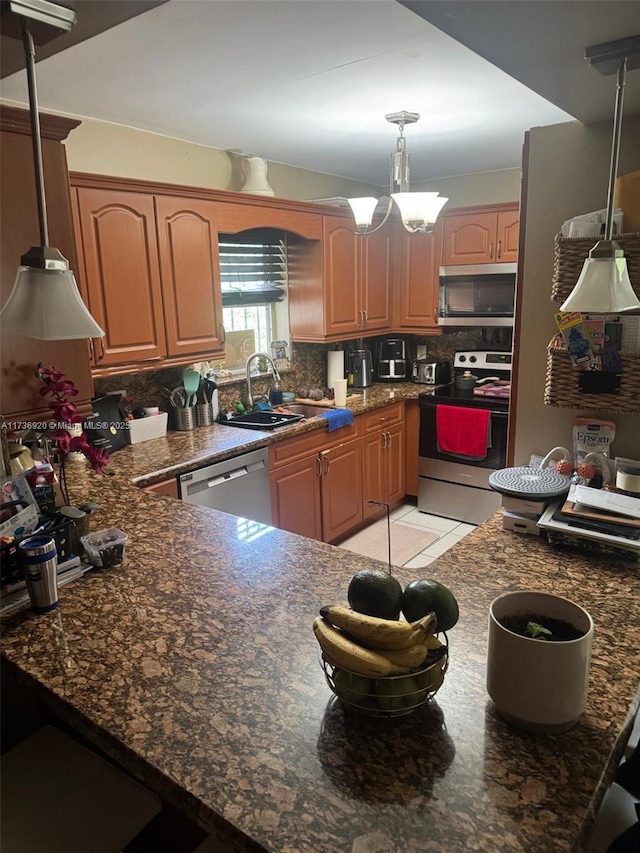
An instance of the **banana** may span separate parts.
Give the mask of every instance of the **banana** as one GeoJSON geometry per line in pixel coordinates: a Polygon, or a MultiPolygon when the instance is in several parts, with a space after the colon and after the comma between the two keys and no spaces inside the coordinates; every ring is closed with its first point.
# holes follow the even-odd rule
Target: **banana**
{"type": "Polygon", "coordinates": [[[408,667],[411,669],[415,669],[421,666],[426,659],[428,650],[424,644],[417,643],[405,649],[380,651],[380,654],[389,660],[394,664],[408,667]]]}
{"type": "Polygon", "coordinates": [[[401,674],[408,674],[411,670],[407,666],[395,664],[385,657],[362,647],[350,639],[324,619],[317,616],[313,624],[313,629],[317,640],[326,658],[333,664],[356,673],[367,676],[381,676],[401,674]]]}
{"type": "Polygon", "coordinates": [[[350,634],[360,643],[373,649],[382,650],[393,650],[407,648],[419,642],[424,642],[428,636],[435,631],[435,616],[430,614],[413,623],[397,620],[389,620],[365,615],[342,605],[321,607],[320,613],[322,617],[336,627],[340,628],[350,634]]]}

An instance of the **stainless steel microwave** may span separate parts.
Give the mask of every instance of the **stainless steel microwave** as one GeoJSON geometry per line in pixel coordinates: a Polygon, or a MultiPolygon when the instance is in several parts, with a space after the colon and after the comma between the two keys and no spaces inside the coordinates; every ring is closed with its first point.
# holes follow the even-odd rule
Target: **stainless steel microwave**
{"type": "Polygon", "coordinates": [[[509,263],[496,264],[466,265],[440,267],[439,276],[439,325],[464,326],[513,326],[514,318],[516,271],[518,265],[509,263]]]}

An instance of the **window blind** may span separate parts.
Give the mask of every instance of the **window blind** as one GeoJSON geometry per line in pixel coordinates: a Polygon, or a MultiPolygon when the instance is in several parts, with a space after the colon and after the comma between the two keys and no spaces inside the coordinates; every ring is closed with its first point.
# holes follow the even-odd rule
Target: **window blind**
{"type": "Polygon", "coordinates": [[[255,305],[283,301],[285,297],[286,279],[286,242],[284,232],[274,229],[265,228],[246,231],[236,234],[219,234],[218,241],[223,307],[231,307],[255,305]]]}

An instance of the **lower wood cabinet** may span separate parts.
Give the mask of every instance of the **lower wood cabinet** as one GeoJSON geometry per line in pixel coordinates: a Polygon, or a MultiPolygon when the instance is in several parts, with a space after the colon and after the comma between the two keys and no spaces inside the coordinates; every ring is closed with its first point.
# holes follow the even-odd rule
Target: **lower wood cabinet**
{"type": "Polygon", "coordinates": [[[379,505],[369,503],[369,499],[393,505],[405,496],[405,432],[403,418],[403,403],[399,403],[362,415],[363,481],[363,519],[379,515],[385,511],[379,505]]]}
{"type": "Polygon", "coordinates": [[[178,486],[176,478],[172,478],[143,488],[145,491],[166,496],[171,498],[178,499],[178,486]]]}
{"type": "Polygon", "coordinates": [[[362,448],[359,433],[359,425],[357,421],[352,425],[341,429],[339,437],[332,437],[322,430],[272,445],[269,449],[272,518],[274,526],[322,541],[331,542],[360,523],[362,519],[362,448]]]}
{"type": "Polygon", "coordinates": [[[405,494],[417,497],[418,493],[419,422],[420,418],[419,401],[415,400],[406,400],[404,404],[405,448],[405,494]]]}

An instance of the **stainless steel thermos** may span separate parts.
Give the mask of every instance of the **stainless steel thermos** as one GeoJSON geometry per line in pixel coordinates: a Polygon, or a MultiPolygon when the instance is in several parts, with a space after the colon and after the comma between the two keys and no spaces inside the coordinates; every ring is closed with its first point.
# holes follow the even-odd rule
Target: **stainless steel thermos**
{"type": "Polygon", "coordinates": [[[33,610],[38,613],[45,613],[57,607],[59,603],[57,587],[57,552],[54,540],[47,536],[35,536],[18,543],[19,560],[24,568],[26,583],[33,610]]]}

